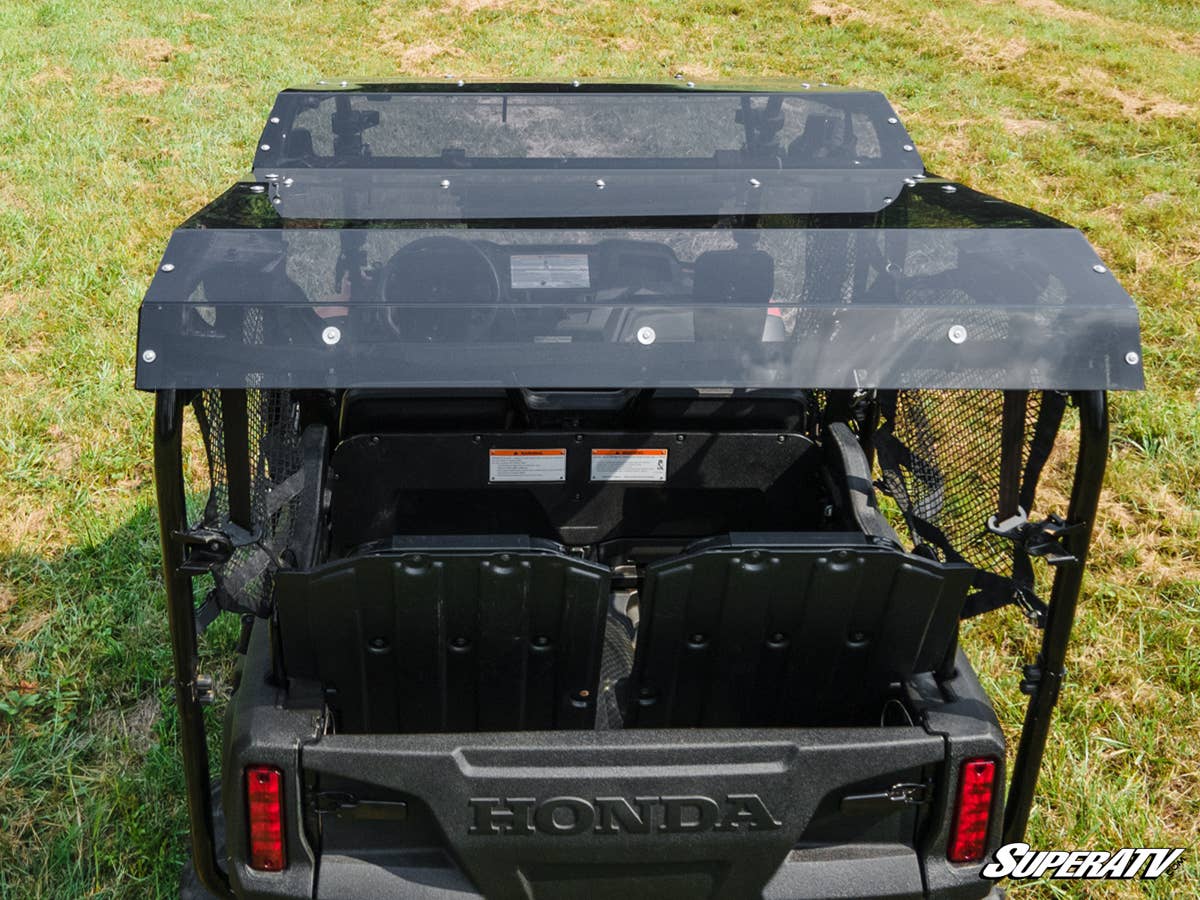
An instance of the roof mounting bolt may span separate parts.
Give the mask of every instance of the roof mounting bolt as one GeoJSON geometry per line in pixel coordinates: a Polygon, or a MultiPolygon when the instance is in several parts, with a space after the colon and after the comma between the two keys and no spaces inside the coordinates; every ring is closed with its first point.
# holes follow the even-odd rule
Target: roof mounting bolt
{"type": "Polygon", "coordinates": [[[916,178],[910,177],[906,177],[904,180],[904,184],[907,186],[912,187],[916,186],[917,182],[916,178]]]}
{"type": "Polygon", "coordinates": [[[1100,264],[1095,264],[1092,268],[1094,272],[1102,274],[1108,271],[1104,265],[1100,264]]]}
{"type": "Polygon", "coordinates": [[[802,82],[804,83],[801,83],[801,87],[806,90],[811,89],[811,84],[806,82],[802,82]]]}
{"type": "Polygon", "coordinates": [[[282,182],[284,186],[290,186],[295,183],[293,177],[287,177],[282,182]]]}
{"type": "Polygon", "coordinates": [[[348,82],[344,80],[340,82],[340,86],[344,87],[348,86],[348,82]]]}
{"type": "Polygon", "coordinates": [[[279,175],[276,173],[271,173],[264,176],[265,180],[270,182],[279,180],[279,175]]]}
{"type": "Polygon", "coordinates": [[[831,85],[827,82],[820,82],[819,85],[821,87],[828,87],[831,85]]]}
{"type": "Polygon", "coordinates": [[[443,78],[448,80],[452,78],[454,76],[450,73],[443,73],[443,78]]]}
{"type": "Polygon", "coordinates": [[[748,182],[752,188],[757,188],[761,186],[760,180],[756,178],[750,178],[748,182]]]}
{"type": "Polygon", "coordinates": [[[894,125],[898,124],[898,119],[893,116],[887,118],[887,122],[894,125]]]}
{"type": "Polygon", "coordinates": [[[947,336],[950,341],[957,345],[964,343],[967,338],[967,332],[966,328],[960,325],[953,325],[948,329],[947,336]]]}
{"type": "Polygon", "coordinates": [[[331,346],[336,345],[341,339],[342,335],[340,329],[335,326],[329,326],[324,329],[322,333],[322,339],[325,344],[331,346]]]}
{"type": "Polygon", "coordinates": [[[914,149],[913,145],[909,144],[905,144],[902,149],[906,152],[912,152],[914,149]]]}
{"type": "Polygon", "coordinates": [[[637,332],[636,336],[639,343],[647,346],[653,344],[656,338],[656,332],[651,326],[642,326],[637,332]]]}
{"type": "Polygon", "coordinates": [[[1133,351],[1128,351],[1125,355],[1124,359],[1127,364],[1132,366],[1137,365],[1140,361],[1140,357],[1138,353],[1133,351]]]}
{"type": "Polygon", "coordinates": [[[265,186],[261,184],[253,184],[249,186],[249,191],[253,193],[263,193],[265,190],[265,186]]]}
{"type": "Polygon", "coordinates": [[[457,85],[458,87],[462,87],[466,84],[465,83],[463,79],[459,79],[458,81],[457,79],[457,85]]]}
{"type": "Polygon", "coordinates": [[[447,179],[443,179],[439,182],[439,186],[443,189],[449,189],[450,185],[450,181],[447,179]]]}
{"type": "Polygon", "coordinates": [[[696,86],[694,81],[687,81],[686,86],[690,88],[694,88],[696,86]]]}
{"type": "Polygon", "coordinates": [[[580,87],[580,80],[576,79],[572,81],[572,86],[577,88],[580,87]]]}
{"type": "Polygon", "coordinates": [[[161,272],[170,272],[174,271],[175,267],[174,263],[163,263],[160,267],[161,272]]]}
{"type": "Polygon", "coordinates": [[[269,144],[264,143],[260,145],[260,149],[263,151],[269,151],[271,148],[269,144]]]}
{"type": "Polygon", "coordinates": [[[275,196],[271,198],[273,204],[278,205],[282,202],[280,197],[276,196],[275,196]]]}
{"type": "Polygon", "coordinates": [[[956,192],[958,190],[954,185],[946,184],[941,186],[941,190],[945,193],[951,194],[956,192]]]}
{"type": "MultiPolygon", "coordinates": [[[[156,360],[157,356],[156,352],[152,349],[146,349],[142,354],[142,360],[146,363],[152,363],[156,360]]],[[[1132,354],[1135,358],[1136,362],[1136,354],[1132,354]]]]}
{"type": "Polygon", "coordinates": [[[895,199],[889,196],[885,196],[883,199],[883,203],[886,205],[890,205],[893,201],[895,199]]]}
{"type": "Polygon", "coordinates": [[[269,120],[270,124],[280,124],[280,117],[276,116],[271,116],[269,120]]]}
{"type": "Polygon", "coordinates": [[[319,85],[326,85],[328,81],[324,80],[318,80],[317,83],[319,85]]]}
{"type": "Polygon", "coordinates": [[[606,186],[606,182],[602,179],[597,179],[594,183],[596,188],[599,190],[603,190],[606,186]]]}

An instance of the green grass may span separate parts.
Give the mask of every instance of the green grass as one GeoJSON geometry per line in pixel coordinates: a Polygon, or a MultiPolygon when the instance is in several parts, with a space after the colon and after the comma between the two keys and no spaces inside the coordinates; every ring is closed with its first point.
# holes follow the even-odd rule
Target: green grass
{"type": "MultiPolygon", "coordinates": [[[[172,226],[246,170],[261,123],[277,88],[327,75],[598,76],[658,80],[680,70],[695,79],[787,76],[880,88],[898,104],[931,169],[1080,225],[1142,306],[1149,392],[1115,398],[1112,459],[1096,553],[1029,835],[1040,847],[1189,846],[1183,869],[1153,884],[1017,888],[1014,894],[1185,895],[1200,891],[1200,701],[1200,347],[1195,299],[1200,290],[1200,130],[1200,6],[1180,0],[1035,0],[914,4],[896,0],[796,3],[731,1],[550,4],[539,0],[458,0],[436,5],[368,0],[345,3],[50,0],[40,4],[7,1],[0,13],[0,477],[0,898],[170,895],[184,854],[186,837],[150,484],[149,399],[131,390],[137,305],[172,226]]],[[[967,627],[967,639],[1011,736],[1023,711],[1014,689],[1032,644],[1020,620],[1007,614],[967,627]]]]}

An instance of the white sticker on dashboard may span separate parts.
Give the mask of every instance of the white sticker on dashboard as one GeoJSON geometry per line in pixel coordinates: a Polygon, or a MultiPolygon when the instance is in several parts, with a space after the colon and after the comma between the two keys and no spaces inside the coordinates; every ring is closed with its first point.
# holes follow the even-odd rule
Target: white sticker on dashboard
{"type": "Polygon", "coordinates": [[[593,449],[591,456],[591,481],[620,481],[665,482],[667,477],[668,450],[664,449],[593,449]]]}
{"type": "Polygon", "coordinates": [[[525,289],[590,288],[589,258],[587,254],[515,254],[510,257],[510,272],[512,288],[516,290],[525,289]]]}
{"type": "Polygon", "coordinates": [[[489,482],[565,482],[566,464],[566,448],[553,448],[551,449],[493,449],[489,451],[489,482]]]}

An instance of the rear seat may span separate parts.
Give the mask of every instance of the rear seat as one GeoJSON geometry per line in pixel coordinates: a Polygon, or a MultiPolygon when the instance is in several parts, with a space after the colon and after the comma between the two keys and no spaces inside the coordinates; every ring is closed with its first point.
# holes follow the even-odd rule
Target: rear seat
{"type": "Polygon", "coordinates": [[[715,727],[844,724],[877,724],[890,685],[918,673],[940,670],[955,643],[958,618],[974,572],[969,566],[941,563],[905,553],[886,540],[857,533],[736,534],[695,547],[691,553],[647,565],[641,598],[638,644],[631,681],[629,725],[648,727],[715,727]]]}
{"type": "Polygon", "coordinates": [[[404,538],[356,556],[332,562],[311,571],[280,571],[275,586],[282,651],[288,677],[319,681],[337,715],[339,731],[395,733],[592,728],[594,723],[610,578],[609,569],[567,555],[553,544],[519,537],[491,536],[404,538]]]}

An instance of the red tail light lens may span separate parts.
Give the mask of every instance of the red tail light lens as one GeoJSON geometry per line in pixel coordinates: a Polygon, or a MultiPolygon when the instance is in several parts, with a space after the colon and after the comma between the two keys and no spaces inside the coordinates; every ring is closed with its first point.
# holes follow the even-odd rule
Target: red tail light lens
{"type": "Polygon", "coordinates": [[[974,862],[982,860],[986,850],[996,771],[996,761],[989,759],[980,758],[965,761],[961,770],[954,816],[954,824],[947,852],[948,859],[953,862],[974,862]]]}
{"type": "Polygon", "coordinates": [[[284,834],[282,773],[278,768],[267,766],[249,766],[245,773],[249,842],[249,866],[255,870],[273,872],[281,871],[287,866],[284,834]]]}

